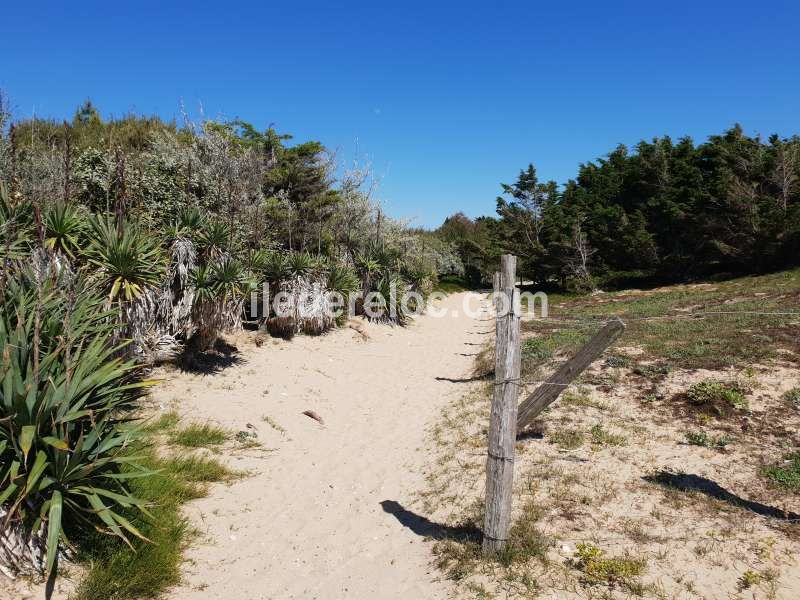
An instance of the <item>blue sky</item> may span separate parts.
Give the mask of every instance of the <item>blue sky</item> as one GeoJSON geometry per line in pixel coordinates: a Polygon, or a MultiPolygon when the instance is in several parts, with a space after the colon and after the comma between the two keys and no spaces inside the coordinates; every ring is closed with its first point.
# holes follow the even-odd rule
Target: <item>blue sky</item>
{"type": "Polygon", "coordinates": [[[207,116],[242,117],[263,129],[271,123],[300,140],[318,139],[338,152],[340,160],[369,159],[382,182],[379,192],[392,216],[414,218],[417,224],[434,226],[459,209],[471,216],[493,213],[500,182],[512,182],[521,167],[532,161],[543,179],[567,180],[580,164],[609,152],[618,143],[630,144],[659,134],[690,135],[697,140],[741,122],[746,131],[788,135],[799,131],[797,120],[800,97],[800,3],[768,1],[572,2],[285,2],[19,2],[11,0],[3,7],[0,40],[0,86],[10,97],[16,115],[70,116],[81,101],[89,96],[105,115],[132,111],[175,117],[181,101],[196,115],[201,104],[207,116]]]}

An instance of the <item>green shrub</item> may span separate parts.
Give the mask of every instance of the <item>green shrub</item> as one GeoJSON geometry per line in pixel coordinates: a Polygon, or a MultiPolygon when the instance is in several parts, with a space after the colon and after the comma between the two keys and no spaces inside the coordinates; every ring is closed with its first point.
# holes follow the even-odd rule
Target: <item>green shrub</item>
{"type": "Polygon", "coordinates": [[[703,431],[690,431],[685,433],[686,442],[691,445],[714,448],[723,448],[730,444],[731,440],[725,436],[715,437],[710,435],[703,431]]]}
{"type": "Polygon", "coordinates": [[[795,387],[787,391],[782,394],[782,399],[796,408],[800,409],[800,387],[795,387]]]}
{"type": "Polygon", "coordinates": [[[59,546],[66,542],[66,530],[89,526],[126,540],[141,534],[120,511],[128,509],[144,509],[144,503],[128,493],[129,478],[149,475],[147,469],[129,469],[136,460],[124,451],[136,434],[126,423],[126,411],[133,408],[149,383],[137,380],[138,366],[115,357],[120,349],[107,346],[109,317],[101,310],[102,299],[78,279],[68,286],[65,278],[30,269],[7,281],[0,309],[0,461],[0,502],[6,512],[6,525],[32,544],[47,536],[45,571],[53,575],[59,546]]]}
{"type": "Polygon", "coordinates": [[[789,454],[784,457],[785,462],[783,464],[770,466],[763,469],[761,473],[778,486],[793,490],[800,490],[800,452],[795,452],[789,454]]]}
{"type": "Polygon", "coordinates": [[[719,415],[727,415],[736,410],[748,410],[749,404],[745,396],[748,391],[741,383],[733,381],[727,382],[715,380],[706,380],[693,385],[685,395],[689,403],[695,406],[710,409],[719,415]]]}
{"type": "Polygon", "coordinates": [[[621,355],[609,355],[604,362],[604,366],[611,368],[626,368],[631,365],[631,361],[629,357],[621,355]]]}

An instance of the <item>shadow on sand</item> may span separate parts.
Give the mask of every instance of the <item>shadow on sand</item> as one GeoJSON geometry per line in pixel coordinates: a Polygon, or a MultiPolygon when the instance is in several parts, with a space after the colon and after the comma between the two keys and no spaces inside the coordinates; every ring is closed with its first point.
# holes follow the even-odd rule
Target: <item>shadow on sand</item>
{"type": "Polygon", "coordinates": [[[795,521],[800,520],[800,515],[757,502],[745,499],[732,493],[708,478],[693,474],[673,473],[665,471],[660,471],[656,474],[643,477],[644,481],[684,491],[695,491],[730,504],[753,512],[762,516],[775,519],[795,521]]]}
{"type": "Polygon", "coordinates": [[[240,365],[246,362],[239,354],[238,349],[234,346],[227,343],[220,339],[215,343],[213,348],[206,352],[199,353],[188,350],[184,352],[177,362],[182,371],[196,374],[211,375],[218,373],[229,367],[240,365]]]}
{"type": "Polygon", "coordinates": [[[385,500],[380,503],[385,512],[392,515],[405,527],[409,529],[418,536],[439,540],[447,539],[462,542],[481,542],[481,533],[477,528],[470,526],[449,526],[436,523],[424,517],[406,509],[398,502],[391,500],[385,500]]]}

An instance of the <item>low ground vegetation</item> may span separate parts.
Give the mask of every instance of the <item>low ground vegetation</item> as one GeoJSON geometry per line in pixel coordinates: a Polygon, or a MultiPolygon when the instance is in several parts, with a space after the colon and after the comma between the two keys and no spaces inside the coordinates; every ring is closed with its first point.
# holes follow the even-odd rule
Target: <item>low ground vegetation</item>
{"type": "Polygon", "coordinates": [[[435,520],[452,527],[468,527],[472,537],[446,536],[434,545],[435,563],[465,597],[535,597],[550,598],[707,597],[711,590],[734,597],[791,598],[800,585],[800,570],[794,549],[800,537],[798,491],[800,413],[792,400],[800,382],[798,345],[800,271],[794,271],[710,283],[592,295],[561,296],[551,303],[551,319],[523,321],[523,376],[529,392],[612,315],[620,315],[628,324],[627,332],[518,438],[515,473],[514,532],[523,532],[537,552],[492,560],[482,558],[479,550],[485,462],[485,440],[491,390],[491,352],[482,354],[477,371],[486,378],[471,383],[469,391],[449,408],[433,432],[438,459],[428,474],[429,487],[420,496],[420,504],[435,520]]]}

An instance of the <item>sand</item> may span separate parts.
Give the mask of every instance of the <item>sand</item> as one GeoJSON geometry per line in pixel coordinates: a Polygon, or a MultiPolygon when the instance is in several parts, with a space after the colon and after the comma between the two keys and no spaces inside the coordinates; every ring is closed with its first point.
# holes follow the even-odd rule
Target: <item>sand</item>
{"type": "Polygon", "coordinates": [[[186,421],[209,421],[234,430],[256,431],[262,447],[222,452],[232,468],[249,472],[249,476],[230,485],[215,485],[207,498],[188,504],[187,514],[201,535],[188,550],[184,584],[165,595],[170,599],[231,598],[241,599],[294,598],[445,598],[450,587],[430,565],[430,545],[425,541],[426,523],[415,511],[415,495],[424,485],[424,471],[432,459],[426,451],[428,428],[439,418],[442,408],[463,390],[458,384],[436,378],[461,378],[469,372],[477,345],[486,338],[487,323],[463,315],[461,293],[443,300],[458,315],[441,318],[422,316],[407,328],[366,324],[367,338],[347,327],[317,338],[301,336],[289,342],[268,340],[261,348],[248,347],[240,354],[244,362],[213,375],[173,374],[155,390],[154,399],[164,409],[176,408],[186,421]],[[324,421],[324,426],[301,413],[313,409],[324,421]],[[267,416],[283,433],[263,419],[267,416]]]}

